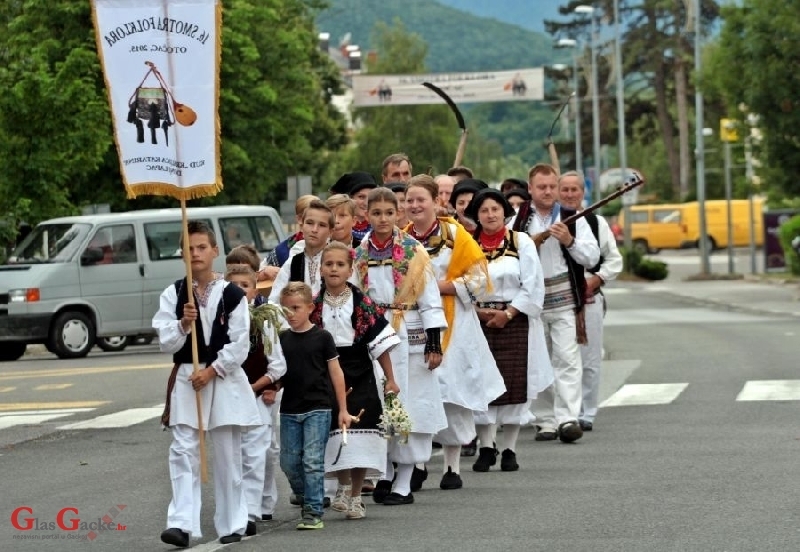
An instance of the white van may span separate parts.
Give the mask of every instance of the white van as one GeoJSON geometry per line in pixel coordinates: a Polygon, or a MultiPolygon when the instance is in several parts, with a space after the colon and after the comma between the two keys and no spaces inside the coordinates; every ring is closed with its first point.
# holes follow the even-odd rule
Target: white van
{"type": "MultiPolygon", "coordinates": [[[[153,335],[151,320],[158,308],[160,293],[170,284],[186,274],[180,248],[182,230],[180,209],[164,209],[56,218],[39,224],[14,251],[5,265],[0,266],[0,360],[15,360],[23,355],[27,344],[41,343],[60,358],[74,358],[86,356],[100,337],[108,349],[120,349],[137,336],[153,335]]],[[[189,220],[203,220],[213,226],[221,253],[215,262],[215,271],[224,272],[226,254],[236,245],[253,244],[263,258],[286,237],[279,215],[274,208],[263,206],[226,206],[188,209],[189,220]]]]}

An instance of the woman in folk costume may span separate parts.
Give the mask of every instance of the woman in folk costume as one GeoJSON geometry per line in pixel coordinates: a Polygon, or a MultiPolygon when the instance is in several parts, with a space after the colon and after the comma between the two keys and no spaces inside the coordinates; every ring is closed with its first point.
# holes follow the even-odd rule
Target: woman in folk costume
{"type": "Polygon", "coordinates": [[[346,444],[342,430],[333,424],[327,445],[325,457],[326,474],[336,476],[339,486],[331,506],[334,510],[346,512],[346,519],[360,519],[365,517],[365,507],[361,500],[363,482],[367,476],[379,477],[386,465],[387,445],[379,426],[382,406],[373,366],[373,359],[382,367],[385,393],[398,393],[389,352],[401,342],[378,306],[360,290],[347,281],[353,270],[353,249],[339,242],[332,242],[323,250],[321,272],[324,284],[315,299],[311,321],[329,332],[334,338],[348,391],[347,401],[348,411],[358,413],[359,421],[348,430],[346,444]]]}
{"type": "Polygon", "coordinates": [[[368,215],[372,230],[357,249],[354,273],[361,288],[380,306],[386,310],[386,316],[402,342],[390,352],[391,361],[399,391],[399,399],[405,406],[411,421],[411,431],[407,442],[392,438],[389,443],[385,479],[377,484],[372,497],[376,502],[391,505],[411,504],[414,500],[410,487],[414,464],[426,462],[430,459],[433,435],[448,426],[436,375],[434,371],[442,361],[441,331],[447,327],[441,299],[428,255],[422,245],[404,232],[396,228],[397,202],[395,194],[387,188],[376,188],[370,192],[368,200],[368,215]],[[392,461],[397,463],[396,477],[393,488],[391,481],[395,473],[392,461]]]}
{"type": "Polygon", "coordinates": [[[488,409],[489,403],[505,392],[504,383],[482,331],[478,317],[473,307],[474,296],[485,294],[488,281],[488,267],[483,251],[469,233],[451,217],[436,217],[437,186],[432,177],[423,174],[413,177],[407,185],[406,208],[412,223],[405,230],[421,243],[429,254],[442,301],[448,328],[443,334],[442,347],[444,352],[442,364],[436,371],[442,395],[448,426],[433,438],[443,446],[444,466],[440,489],[461,489],[460,462],[462,444],[471,442],[476,434],[473,410],[481,413],[488,409]]]}
{"type": "Polygon", "coordinates": [[[532,399],[553,382],[553,375],[540,316],[544,300],[544,282],[542,269],[535,245],[525,233],[508,230],[505,225],[508,218],[514,216],[514,211],[501,192],[493,188],[477,192],[464,214],[478,223],[474,236],[487,258],[492,290],[477,296],[476,308],[482,329],[504,381],[507,391],[491,403],[487,411],[476,414],[477,433],[481,444],[477,461],[473,465],[473,471],[485,472],[496,463],[497,449],[495,445],[497,426],[503,425],[503,438],[501,464],[501,471],[516,471],[519,467],[516,458],[516,444],[521,424],[525,423],[532,399]]]}

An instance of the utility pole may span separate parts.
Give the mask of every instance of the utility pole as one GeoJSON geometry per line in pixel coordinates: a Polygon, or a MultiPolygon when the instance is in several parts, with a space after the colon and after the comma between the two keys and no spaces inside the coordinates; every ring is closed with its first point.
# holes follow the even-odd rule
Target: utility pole
{"type": "MultiPolygon", "coordinates": [[[[705,154],[703,130],[704,126],[704,114],[703,95],[698,85],[695,92],[696,130],[696,164],[697,196],[699,212],[699,223],[700,227],[699,246],[701,258],[701,274],[710,274],[710,267],[706,221],[705,200],[706,191],[705,186],[705,154]]],[[[694,22],[694,62],[695,74],[699,77],[702,73],[701,44],[701,0],[693,0],[694,22]]]]}

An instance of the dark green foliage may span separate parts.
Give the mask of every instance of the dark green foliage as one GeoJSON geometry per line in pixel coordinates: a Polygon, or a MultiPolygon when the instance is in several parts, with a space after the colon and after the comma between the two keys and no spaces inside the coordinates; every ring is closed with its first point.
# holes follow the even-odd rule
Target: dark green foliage
{"type": "Polygon", "coordinates": [[[622,245],[619,250],[623,258],[623,271],[626,273],[635,273],[636,269],[642,263],[643,255],[635,249],[628,250],[622,245]]]}
{"type": "Polygon", "coordinates": [[[653,281],[664,280],[668,274],[668,268],[666,263],[659,261],[655,261],[647,259],[642,259],[634,270],[634,274],[642,278],[653,281]]]}

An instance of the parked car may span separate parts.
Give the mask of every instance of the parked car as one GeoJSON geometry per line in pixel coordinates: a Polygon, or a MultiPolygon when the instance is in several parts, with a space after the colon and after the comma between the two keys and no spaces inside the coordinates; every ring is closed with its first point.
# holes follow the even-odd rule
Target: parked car
{"type": "MultiPolygon", "coordinates": [[[[121,351],[132,339],[152,336],[151,320],[158,308],[159,296],[165,287],[186,273],[180,246],[182,230],[180,209],[164,209],[57,218],[40,223],[12,253],[6,264],[0,266],[0,360],[15,360],[23,355],[27,344],[41,343],[60,358],[84,357],[96,343],[102,348],[121,351]]],[[[212,226],[217,236],[220,253],[214,268],[223,273],[225,254],[236,245],[247,243],[254,245],[263,257],[286,237],[276,209],[264,206],[225,206],[188,209],[189,220],[204,220],[212,226]]]]}

